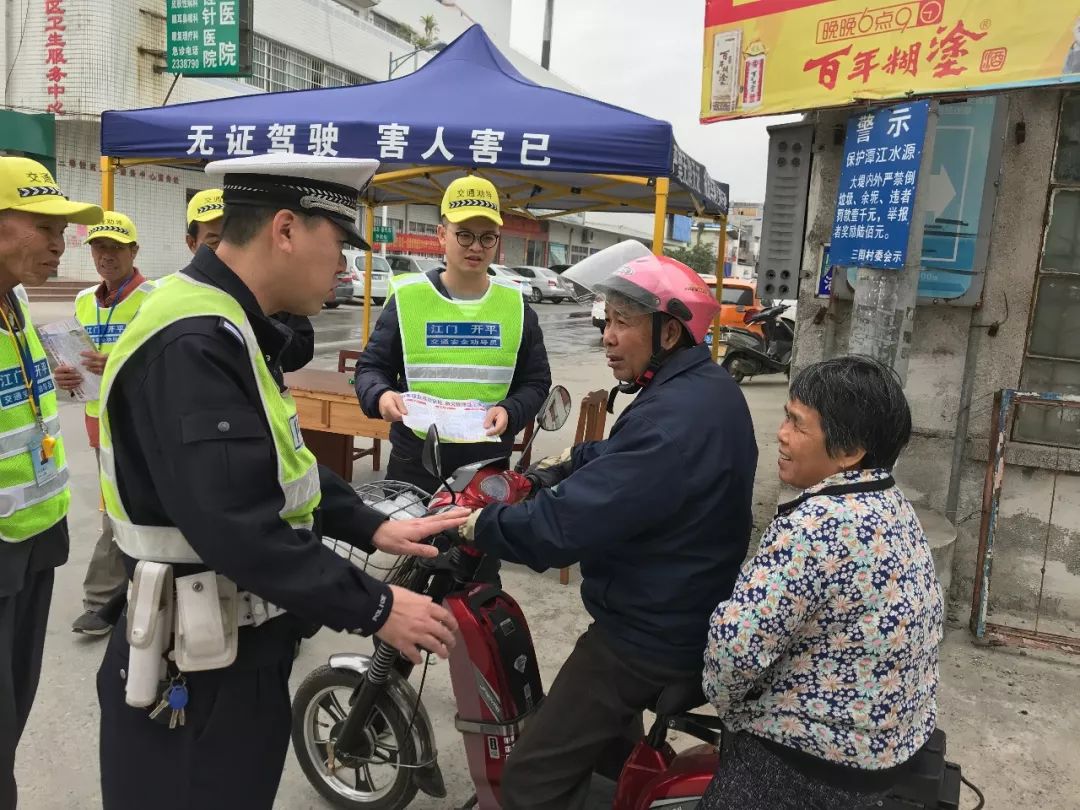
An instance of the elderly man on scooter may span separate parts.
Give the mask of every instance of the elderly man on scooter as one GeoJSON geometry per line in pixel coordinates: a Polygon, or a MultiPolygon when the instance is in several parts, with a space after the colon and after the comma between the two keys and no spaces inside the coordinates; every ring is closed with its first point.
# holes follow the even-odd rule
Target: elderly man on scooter
{"type": "Polygon", "coordinates": [[[547,487],[525,504],[490,506],[472,515],[461,534],[484,552],[540,571],[580,563],[583,602],[593,620],[562,667],[545,700],[512,751],[503,777],[503,807],[507,810],[571,810],[585,806],[593,770],[603,773],[610,762],[617,769],[642,731],[641,715],[666,685],[698,678],[711,613],[717,602],[729,596],[747,550],[751,526],[751,499],[757,452],[750,413],[738,385],[712,359],[703,341],[719,306],[699,275],[673,259],[648,255],[628,261],[626,242],[590,257],[567,275],[605,298],[607,323],[602,345],[621,392],[638,394],[614,424],[607,440],[580,444],[538,464],[531,472],[547,487]]]}

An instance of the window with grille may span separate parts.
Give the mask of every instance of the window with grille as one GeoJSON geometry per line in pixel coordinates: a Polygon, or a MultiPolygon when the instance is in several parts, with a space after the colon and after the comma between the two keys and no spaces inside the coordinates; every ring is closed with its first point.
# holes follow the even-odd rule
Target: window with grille
{"type": "Polygon", "coordinates": [[[585,246],[579,246],[575,245],[570,247],[570,263],[572,264],[582,260],[591,254],[591,252],[589,248],[585,246]]]}
{"type": "Polygon", "coordinates": [[[339,66],[328,63],[320,59],[255,33],[253,37],[252,74],[244,80],[267,92],[274,92],[344,86],[371,83],[372,79],[339,66]]]}
{"type": "Polygon", "coordinates": [[[409,221],[409,232],[414,234],[437,235],[437,224],[409,221]]]}
{"type": "Polygon", "coordinates": [[[376,27],[401,39],[408,43],[412,43],[414,31],[407,26],[376,12],[372,12],[370,20],[376,27]]]}
{"type": "MultiPolygon", "coordinates": [[[[1080,92],[1064,96],[1059,123],[1058,139],[1051,185],[1045,242],[1036,278],[1035,300],[1021,378],[1021,389],[1031,391],[1080,395],[1080,92]]],[[[1019,406],[1013,436],[1014,440],[1076,448],[1080,448],[1080,409],[1027,404],[1019,406]]]]}

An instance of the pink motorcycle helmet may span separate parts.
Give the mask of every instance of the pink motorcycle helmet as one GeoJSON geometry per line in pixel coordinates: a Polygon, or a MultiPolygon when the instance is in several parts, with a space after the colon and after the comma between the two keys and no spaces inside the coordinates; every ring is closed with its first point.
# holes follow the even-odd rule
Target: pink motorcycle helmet
{"type": "Polygon", "coordinates": [[[626,241],[600,251],[565,271],[564,276],[597,294],[621,296],[648,313],[664,313],[678,320],[697,344],[703,342],[721,306],[703,279],[689,267],[670,257],[654,255],[640,242],[626,241]]]}

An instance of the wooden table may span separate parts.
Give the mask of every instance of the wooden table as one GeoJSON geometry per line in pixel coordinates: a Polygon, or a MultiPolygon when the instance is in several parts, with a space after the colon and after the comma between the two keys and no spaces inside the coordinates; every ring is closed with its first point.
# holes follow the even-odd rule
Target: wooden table
{"type": "Polygon", "coordinates": [[[363,414],[352,385],[348,381],[349,375],[333,371],[307,369],[285,374],[285,381],[296,402],[300,427],[306,444],[320,462],[351,482],[353,463],[358,458],[372,455],[373,469],[379,471],[381,464],[381,441],[389,438],[390,424],[381,419],[371,419],[363,414]],[[373,447],[359,450],[354,447],[354,437],[373,438],[373,447]]]}

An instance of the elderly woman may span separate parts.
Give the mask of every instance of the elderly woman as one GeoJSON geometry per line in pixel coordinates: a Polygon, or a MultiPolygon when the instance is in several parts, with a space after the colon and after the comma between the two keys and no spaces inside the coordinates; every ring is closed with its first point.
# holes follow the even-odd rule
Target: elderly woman
{"type": "Polygon", "coordinates": [[[910,411],[897,377],[888,367],[865,357],[842,357],[811,365],[794,378],[779,435],[779,479],[803,491],[796,499],[780,506],[753,559],[744,565],[730,600],[720,603],[712,616],[702,688],[728,728],[720,766],[702,801],[702,809],[729,808],[856,808],[871,805],[905,774],[905,765],[934,731],[943,605],[927,540],[913,508],[895,484],[891,471],[911,432],[910,411]]]}

